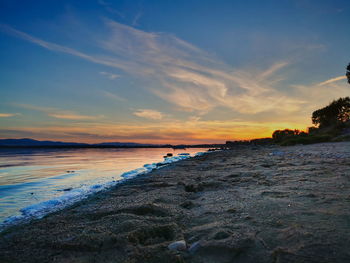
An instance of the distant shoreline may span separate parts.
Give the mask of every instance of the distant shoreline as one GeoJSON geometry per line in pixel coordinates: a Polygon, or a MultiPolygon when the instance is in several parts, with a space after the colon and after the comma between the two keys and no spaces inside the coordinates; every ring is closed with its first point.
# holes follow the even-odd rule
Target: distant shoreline
{"type": "Polygon", "coordinates": [[[212,144],[207,143],[201,144],[176,144],[178,145],[170,144],[156,144],[146,143],[124,142],[113,142],[91,143],[65,142],[57,141],[41,141],[28,138],[23,138],[21,139],[0,139],[0,149],[17,148],[74,148],[78,149],[83,148],[172,148],[176,149],[193,148],[220,148],[225,146],[225,144],[212,143],[212,144]]]}
{"type": "MultiPolygon", "coordinates": [[[[48,149],[61,148],[69,148],[73,149],[90,148],[141,148],[173,148],[173,146],[115,146],[105,145],[99,146],[101,145],[74,146],[65,145],[59,146],[58,145],[54,146],[49,145],[47,146],[0,146],[0,149],[15,149],[24,148],[22,149],[32,148],[41,149],[39,148],[45,149],[50,148],[48,149]]],[[[223,147],[226,145],[224,144],[217,144],[213,145],[187,145],[183,147],[185,148],[208,148],[223,147]]],[[[180,148],[176,149],[176,148],[174,149],[179,150],[180,150],[184,148],[180,148]]]]}

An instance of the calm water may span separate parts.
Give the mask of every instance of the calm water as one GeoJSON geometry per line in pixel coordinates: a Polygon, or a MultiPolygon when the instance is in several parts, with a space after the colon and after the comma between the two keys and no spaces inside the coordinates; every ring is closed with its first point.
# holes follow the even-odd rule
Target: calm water
{"type": "MultiPolygon", "coordinates": [[[[53,200],[64,196],[75,198],[80,194],[86,194],[91,188],[91,186],[101,185],[122,179],[121,175],[126,172],[141,167],[145,164],[160,162],[164,160],[163,157],[166,153],[173,153],[175,157],[178,153],[188,153],[192,155],[198,152],[206,151],[206,149],[193,149],[181,150],[165,149],[160,149],[53,149],[49,149],[27,150],[29,149],[3,150],[0,151],[0,222],[10,216],[21,214],[20,209],[49,200],[53,200]]],[[[57,204],[57,202],[50,202],[51,206],[57,204]]]]}

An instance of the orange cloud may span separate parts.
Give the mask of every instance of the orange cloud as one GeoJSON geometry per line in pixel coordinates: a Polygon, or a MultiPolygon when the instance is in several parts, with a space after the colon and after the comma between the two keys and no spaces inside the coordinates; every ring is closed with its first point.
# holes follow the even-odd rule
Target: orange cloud
{"type": "Polygon", "coordinates": [[[4,118],[11,117],[18,115],[17,113],[0,113],[0,118],[4,118]]]}
{"type": "Polygon", "coordinates": [[[69,113],[49,113],[48,116],[60,119],[75,120],[94,120],[99,118],[100,117],[94,116],[90,116],[77,114],[69,113]]]}
{"type": "Polygon", "coordinates": [[[133,113],[136,116],[145,118],[155,120],[161,120],[164,116],[164,114],[158,111],[150,109],[140,109],[133,113]]]}

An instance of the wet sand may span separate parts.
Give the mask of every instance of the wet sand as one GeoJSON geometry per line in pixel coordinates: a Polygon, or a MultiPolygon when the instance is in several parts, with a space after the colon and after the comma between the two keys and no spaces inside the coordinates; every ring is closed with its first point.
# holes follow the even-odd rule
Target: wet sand
{"type": "Polygon", "coordinates": [[[350,142],[343,142],[289,147],[243,147],[232,150],[217,152],[181,161],[132,180],[124,184],[93,196],[68,208],[25,225],[11,228],[0,234],[0,262],[169,262],[223,262],[350,262],[350,142]],[[184,241],[176,248],[172,251],[167,247],[175,241],[184,241]]]}

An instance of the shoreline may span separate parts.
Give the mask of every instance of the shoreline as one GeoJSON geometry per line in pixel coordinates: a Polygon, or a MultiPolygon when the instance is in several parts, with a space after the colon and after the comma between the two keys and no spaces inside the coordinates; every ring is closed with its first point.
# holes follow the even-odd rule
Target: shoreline
{"type": "Polygon", "coordinates": [[[244,147],[186,159],[136,177],[110,189],[93,195],[71,206],[24,225],[10,227],[0,234],[0,262],[195,262],[345,262],[350,256],[348,249],[350,243],[349,212],[350,196],[350,143],[342,142],[311,145],[284,147],[273,146],[263,147],[244,147]],[[185,246],[179,246],[174,250],[167,248],[176,241],[185,242],[185,246]]]}
{"type": "Polygon", "coordinates": [[[209,153],[210,152],[198,152],[193,155],[180,153],[177,155],[171,156],[159,162],[150,164],[145,164],[135,169],[127,171],[119,175],[120,179],[106,182],[102,184],[100,183],[91,185],[86,188],[75,188],[58,197],[40,202],[24,207],[19,210],[21,214],[17,215],[13,215],[6,218],[0,223],[0,233],[10,227],[22,224],[30,223],[33,220],[39,219],[52,213],[60,211],[93,195],[103,191],[107,191],[112,188],[120,185],[139,176],[145,175],[153,171],[164,167],[168,165],[179,161],[209,153]]]}

